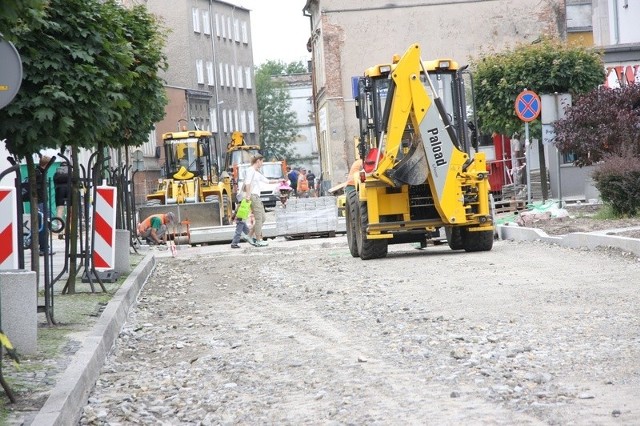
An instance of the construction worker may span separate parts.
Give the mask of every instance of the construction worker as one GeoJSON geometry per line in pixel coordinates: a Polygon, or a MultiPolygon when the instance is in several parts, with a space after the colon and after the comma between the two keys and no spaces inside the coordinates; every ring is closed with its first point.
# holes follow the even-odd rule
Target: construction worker
{"type": "Polygon", "coordinates": [[[138,234],[140,238],[145,238],[148,242],[152,242],[156,244],[166,244],[167,240],[167,236],[168,226],[175,223],[175,214],[169,211],[168,213],[151,215],[137,225],[138,234]]]}
{"type": "Polygon", "coordinates": [[[355,186],[354,175],[359,172],[362,168],[362,160],[358,158],[352,163],[347,179],[344,191],[346,193],[350,192],[355,190],[355,186]]]}

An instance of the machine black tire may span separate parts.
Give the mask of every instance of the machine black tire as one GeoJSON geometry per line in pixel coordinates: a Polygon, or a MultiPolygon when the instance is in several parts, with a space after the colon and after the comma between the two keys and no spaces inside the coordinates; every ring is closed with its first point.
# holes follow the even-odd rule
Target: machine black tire
{"type": "Polygon", "coordinates": [[[231,200],[228,194],[223,194],[222,197],[222,208],[223,214],[221,220],[222,224],[224,225],[228,225],[230,224],[231,210],[232,206],[231,205],[231,200]]]}
{"type": "Polygon", "coordinates": [[[445,231],[447,242],[451,250],[461,250],[465,248],[463,243],[461,229],[460,227],[454,227],[446,226],[445,231]]]}
{"type": "Polygon", "coordinates": [[[494,238],[494,230],[472,232],[462,228],[461,233],[463,246],[465,251],[468,252],[489,251],[492,249],[494,238]]]}
{"type": "Polygon", "coordinates": [[[346,231],[349,249],[352,256],[355,257],[359,257],[357,239],[356,219],[358,218],[358,210],[357,206],[358,200],[358,195],[356,191],[352,191],[346,194],[345,218],[346,224],[346,231]]]}
{"type": "Polygon", "coordinates": [[[63,231],[65,227],[65,224],[63,219],[59,217],[51,217],[48,226],[49,231],[53,233],[59,233],[63,231]]]}
{"type": "Polygon", "coordinates": [[[359,256],[362,260],[368,260],[386,257],[388,250],[388,240],[371,240],[366,238],[365,231],[368,225],[368,221],[367,202],[361,202],[357,204],[358,215],[356,237],[357,235],[357,245],[359,256]]]}

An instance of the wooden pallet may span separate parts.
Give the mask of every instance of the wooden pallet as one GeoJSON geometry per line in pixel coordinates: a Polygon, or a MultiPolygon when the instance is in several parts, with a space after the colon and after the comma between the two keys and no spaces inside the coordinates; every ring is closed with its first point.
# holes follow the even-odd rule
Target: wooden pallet
{"type": "Polygon", "coordinates": [[[314,232],[304,233],[285,235],[285,239],[290,240],[298,240],[316,238],[332,238],[336,236],[336,231],[332,230],[333,231],[319,232],[314,232]]]}
{"type": "Polygon", "coordinates": [[[497,214],[508,213],[512,213],[517,211],[526,210],[526,200],[502,200],[495,202],[495,213],[497,214]]]}

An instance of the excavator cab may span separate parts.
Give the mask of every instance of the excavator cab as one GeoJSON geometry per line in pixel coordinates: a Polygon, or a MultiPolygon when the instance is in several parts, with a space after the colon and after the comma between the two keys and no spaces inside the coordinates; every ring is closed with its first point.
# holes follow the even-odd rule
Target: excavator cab
{"type": "Polygon", "coordinates": [[[208,135],[198,135],[196,138],[196,132],[190,132],[194,135],[190,135],[186,138],[170,139],[165,139],[164,143],[165,155],[165,168],[167,176],[170,176],[177,180],[191,179],[195,176],[200,177],[208,177],[206,170],[211,170],[210,144],[208,135]]]}
{"type": "MultiPolygon", "coordinates": [[[[368,152],[374,148],[376,153],[381,151],[380,141],[384,138],[391,103],[386,101],[394,95],[395,87],[390,76],[395,64],[384,64],[367,69],[364,76],[358,78],[358,90],[356,96],[356,114],[360,124],[360,144],[358,148],[360,158],[371,157],[375,160],[375,155],[368,152]]],[[[446,118],[455,133],[454,144],[460,149],[470,153],[471,141],[468,129],[475,127],[475,123],[470,124],[467,114],[467,109],[465,81],[462,74],[466,67],[461,68],[456,61],[447,58],[434,60],[424,61],[423,66],[428,73],[428,77],[425,73],[420,74],[420,81],[431,99],[439,99],[445,112],[446,118]],[[430,77],[431,83],[426,81],[430,77]]],[[[410,128],[403,135],[401,148],[398,153],[398,160],[407,153],[410,145],[410,128]]]]}

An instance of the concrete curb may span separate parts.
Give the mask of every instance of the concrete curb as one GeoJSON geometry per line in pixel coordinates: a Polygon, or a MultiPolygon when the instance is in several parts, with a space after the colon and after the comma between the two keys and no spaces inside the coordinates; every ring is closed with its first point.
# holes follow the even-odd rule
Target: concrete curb
{"type": "Polygon", "coordinates": [[[32,425],[64,425],[77,424],[82,413],[82,408],[86,405],[88,397],[96,382],[106,358],[127,318],[130,309],[133,305],[142,287],[155,267],[156,261],[153,253],[148,253],[132,272],[109,302],[99,319],[66,369],[45,403],[33,420],[32,425]]]}
{"type": "Polygon", "coordinates": [[[498,225],[497,228],[498,237],[503,240],[532,241],[541,241],[566,247],[573,248],[578,248],[585,247],[592,250],[598,247],[614,247],[640,256],[640,239],[619,236],[614,234],[627,230],[631,230],[640,229],[637,227],[625,229],[615,229],[604,231],[598,231],[586,233],[575,233],[559,236],[550,236],[540,229],[528,228],[516,226],[498,225]]]}

